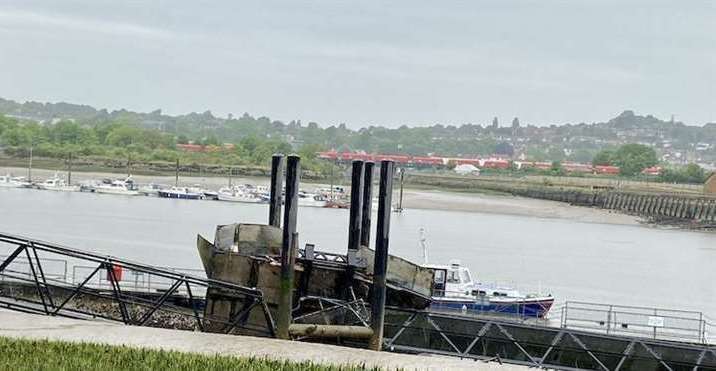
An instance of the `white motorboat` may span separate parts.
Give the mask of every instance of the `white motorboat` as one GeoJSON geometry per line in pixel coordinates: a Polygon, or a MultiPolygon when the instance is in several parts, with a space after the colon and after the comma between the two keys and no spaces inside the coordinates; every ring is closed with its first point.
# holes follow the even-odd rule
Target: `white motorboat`
{"type": "Polygon", "coordinates": [[[56,173],[52,178],[48,179],[41,183],[37,185],[38,188],[44,190],[60,191],[67,192],[73,192],[80,191],[80,185],[71,185],[67,184],[65,180],[60,178],[56,173]]]}
{"type": "Polygon", "coordinates": [[[431,309],[436,311],[455,310],[465,313],[486,314],[484,313],[514,315],[525,317],[531,317],[544,318],[554,303],[554,298],[551,294],[536,293],[524,294],[514,288],[482,283],[473,278],[468,268],[462,266],[457,262],[453,262],[449,265],[443,265],[427,264],[422,266],[434,270],[434,281],[431,309]]]}
{"type": "Polygon", "coordinates": [[[95,193],[134,196],[139,195],[139,191],[135,190],[133,180],[128,176],[125,180],[114,180],[97,185],[94,189],[95,193]]]}
{"type": "Polygon", "coordinates": [[[259,197],[245,188],[238,186],[228,187],[221,188],[218,192],[218,200],[223,201],[237,202],[254,203],[260,203],[263,199],[259,197]]]}
{"type": "Polygon", "coordinates": [[[138,188],[139,193],[148,196],[157,196],[159,195],[159,191],[167,187],[152,183],[145,185],[138,188]]]}
{"type": "Polygon", "coordinates": [[[298,196],[298,206],[315,207],[319,207],[324,208],[328,203],[328,201],[323,195],[305,192],[303,191],[299,191],[298,196]]]}
{"type": "Polygon", "coordinates": [[[9,175],[0,176],[0,188],[24,188],[29,187],[30,183],[24,181],[24,177],[13,177],[9,175]]]}

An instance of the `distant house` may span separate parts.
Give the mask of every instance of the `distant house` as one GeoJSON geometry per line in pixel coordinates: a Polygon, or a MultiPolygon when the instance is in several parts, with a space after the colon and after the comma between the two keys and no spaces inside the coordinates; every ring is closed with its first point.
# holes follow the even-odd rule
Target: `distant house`
{"type": "Polygon", "coordinates": [[[659,176],[662,172],[662,168],[659,166],[651,166],[653,167],[644,168],[646,169],[642,170],[642,174],[647,175],[659,176]]]}
{"type": "Polygon", "coordinates": [[[454,171],[457,173],[461,175],[480,175],[480,169],[471,164],[460,164],[455,167],[454,171]]]}
{"type": "Polygon", "coordinates": [[[598,165],[594,167],[594,169],[595,173],[600,174],[615,175],[619,174],[620,170],[619,167],[615,166],[606,166],[598,165]]]}

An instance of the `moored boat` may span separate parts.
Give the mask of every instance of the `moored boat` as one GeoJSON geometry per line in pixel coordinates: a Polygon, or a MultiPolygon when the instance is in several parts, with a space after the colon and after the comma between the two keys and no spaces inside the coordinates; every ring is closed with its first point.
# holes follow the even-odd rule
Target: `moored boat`
{"type": "Polygon", "coordinates": [[[30,183],[24,181],[24,177],[13,177],[9,174],[0,176],[0,188],[25,188],[29,187],[30,183]]]}
{"type": "Polygon", "coordinates": [[[517,290],[512,288],[488,284],[484,284],[474,280],[468,268],[462,267],[459,263],[455,262],[449,265],[441,265],[427,264],[422,267],[434,269],[433,290],[433,295],[430,309],[437,311],[459,311],[465,314],[492,314],[542,318],[548,313],[554,302],[554,297],[550,294],[535,293],[524,294],[517,290]]]}
{"type": "Polygon", "coordinates": [[[225,187],[220,189],[217,195],[219,201],[223,201],[236,202],[255,203],[259,203],[263,201],[263,198],[258,196],[247,189],[243,187],[237,186],[231,187],[225,187]]]}
{"type": "Polygon", "coordinates": [[[80,187],[76,185],[71,185],[67,184],[65,180],[61,178],[56,174],[52,178],[48,179],[41,183],[37,184],[37,188],[44,190],[60,191],[67,192],[72,192],[79,191],[80,187]]]}
{"type": "Polygon", "coordinates": [[[199,199],[204,199],[204,195],[201,191],[192,188],[184,187],[171,187],[171,188],[158,191],[158,196],[163,198],[186,199],[198,200],[199,199]]]}
{"type": "Polygon", "coordinates": [[[110,194],[121,195],[125,195],[132,196],[139,195],[139,191],[134,189],[134,184],[130,176],[123,180],[114,180],[100,184],[94,187],[94,192],[97,193],[110,194]]]}
{"type": "Polygon", "coordinates": [[[328,200],[323,196],[319,194],[315,194],[302,191],[299,191],[298,196],[298,206],[317,207],[326,207],[328,200]]]}
{"type": "Polygon", "coordinates": [[[147,196],[158,196],[159,191],[165,188],[160,185],[152,183],[145,185],[138,188],[139,193],[144,195],[147,196]]]}

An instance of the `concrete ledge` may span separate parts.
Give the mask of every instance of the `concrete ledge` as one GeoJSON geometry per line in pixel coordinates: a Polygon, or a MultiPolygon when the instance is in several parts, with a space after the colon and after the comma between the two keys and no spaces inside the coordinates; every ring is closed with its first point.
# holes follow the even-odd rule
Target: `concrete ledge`
{"type": "Polygon", "coordinates": [[[215,334],[145,327],[127,326],[119,324],[99,321],[86,321],[30,314],[0,309],[0,336],[14,338],[58,340],[72,342],[86,342],[113,345],[118,345],[204,354],[216,354],[241,357],[253,357],[295,361],[309,361],[319,364],[343,365],[348,364],[389,369],[402,368],[406,370],[497,370],[501,371],[526,370],[525,366],[505,365],[446,357],[418,356],[366,350],[335,346],[252,337],[215,334]]]}

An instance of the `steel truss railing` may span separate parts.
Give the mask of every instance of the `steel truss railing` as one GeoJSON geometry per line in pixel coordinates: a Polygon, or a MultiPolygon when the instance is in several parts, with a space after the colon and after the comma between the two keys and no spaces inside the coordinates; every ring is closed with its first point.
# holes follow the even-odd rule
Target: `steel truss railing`
{"type": "Polygon", "coordinates": [[[617,371],[646,370],[716,370],[716,347],[699,344],[681,343],[639,338],[598,334],[570,329],[535,326],[492,319],[485,319],[388,307],[386,314],[384,349],[400,352],[438,354],[478,360],[496,360],[535,367],[565,370],[594,370],[617,371]]]}
{"type": "Polygon", "coordinates": [[[213,332],[234,333],[267,336],[274,336],[275,325],[269,309],[260,290],[205,278],[201,278],[166,269],[108,256],[101,255],[19,236],[0,234],[0,247],[10,248],[12,252],[0,262],[0,277],[4,278],[0,289],[0,306],[25,312],[76,318],[99,318],[121,322],[128,325],[169,327],[204,331],[209,323],[213,332]],[[209,289],[241,299],[244,305],[229,318],[221,318],[203,313],[204,298],[195,294],[209,289]],[[80,282],[69,283],[65,280],[53,278],[44,272],[43,263],[57,257],[93,267],[90,273],[80,282]],[[120,270],[137,272],[170,282],[168,288],[153,293],[132,291],[121,283],[120,270]],[[92,279],[104,273],[109,284],[109,289],[100,289],[87,285],[92,279]],[[14,269],[18,264],[29,266],[29,274],[14,269]]]}

